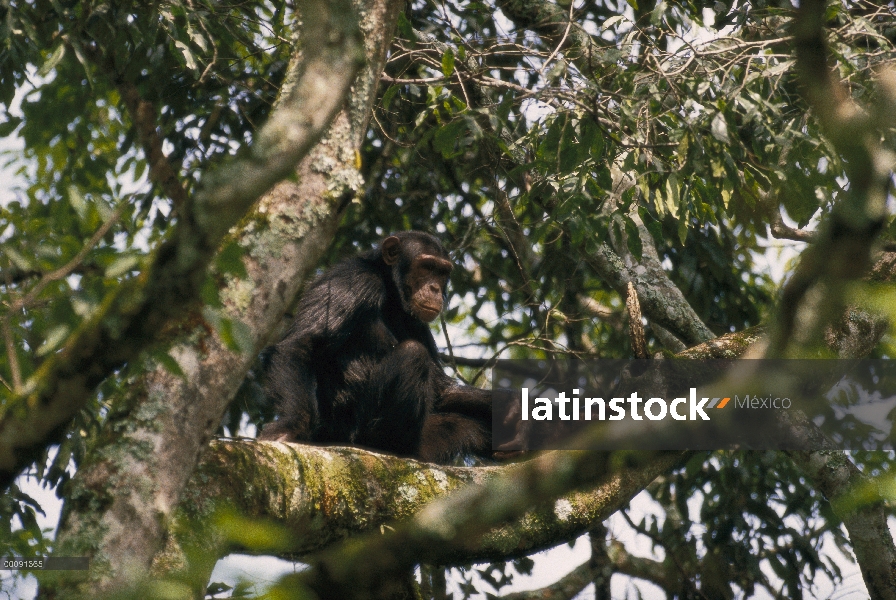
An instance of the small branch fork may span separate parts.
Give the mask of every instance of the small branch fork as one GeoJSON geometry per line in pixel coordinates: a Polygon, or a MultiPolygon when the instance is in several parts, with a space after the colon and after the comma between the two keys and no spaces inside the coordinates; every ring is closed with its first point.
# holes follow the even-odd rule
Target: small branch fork
{"type": "MultiPolygon", "coordinates": [[[[817,232],[790,227],[783,222],[783,219],[779,213],[776,219],[773,220],[770,226],[770,232],[774,238],[811,243],[817,240],[817,232]]],[[[886,241],[881,245],[881,249],[886,252],[896,252],[896,242],[890,241],[886,241]]]]}

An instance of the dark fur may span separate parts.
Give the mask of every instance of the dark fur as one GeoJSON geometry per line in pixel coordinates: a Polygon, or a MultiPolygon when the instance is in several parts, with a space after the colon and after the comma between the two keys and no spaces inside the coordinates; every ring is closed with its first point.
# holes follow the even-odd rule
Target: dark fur
{"type": "Polygon", "coordinates": [[[408,312],[407,294],[401,291],[414,258],[421,254],[450,258],[436,238],[418,231],[395,234],[401,242],[401,257],[394,266],[385,264],[381,248],[340,263],[315,281],[305,292],[299,304],[295,322],[286,337],[274,347],[266,377],[266,392],[276,403],[279,419],[266,427],[259,439],[355,445],[435,462],[446,462],[459,455],[491,456],[491,392],[462,385],[444,373],[429,326],[408,312]]]}

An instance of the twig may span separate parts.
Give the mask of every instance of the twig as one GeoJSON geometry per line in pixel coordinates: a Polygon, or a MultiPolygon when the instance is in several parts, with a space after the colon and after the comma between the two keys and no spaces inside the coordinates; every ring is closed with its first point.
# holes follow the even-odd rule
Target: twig
{"type": "Polygon", "coordinates": [[[17,299],[11,304],[7,318],[13,313],[29,307],[40,293],[51,283],[67,277],[83,261],[86,256],[107,233],[120,218],[127,205],[122,201],[107,221],[103,223],[73,258],[63,266],[42,276],[40,281],[23,296],[17,299]]]}
{"type": "Polygon", "coordinates": [[[563,46],[568,36],[573,21],[574,3],[570,3],[569,16],[564,33],[560,41],[539,70],[539,75],[542,75],[547,67],[563,46]]]}
{"type": "Polygon", "coordinates": [[[403,78],[394,78],[383,72],[380,77],[381,81],[394,84],[413,84],[417,85],[433,83],[439,83],[449,81],[448,77],[441,76],[437,77],[413,79],[403,78]]]}
{"type": "Polygon", "coordinates": [[[812,231],[808,231],[800,229],[793,228],[785,224],[782,219],[780,213],[777,213],[777,218],[773,217],[773,221],[770,226],[770,230],[773,237],[777,239],[787,239],[795,241],[808,242],[814,241],[816,237],[816,233],[812,231]]]}
{"type": "Polygon", "coordinates": [[[156,128],[155,107],[153,103],[141,97],[135,85],[129,82],[122,82],[117,87],[132,119],[139,139],[145,153],[151,179],[173,202],[175,209],[182,206],[187,200],[187,194],[173,166],[163,152],[163,141],[156,128]]]}
{"type": "Polygon", "coordinates": [[[448,354],[450,358],[450,363],[457,377],[466,384],[469,383],[458,370],[458,362],[454,355],[452,345],[448,334],[446,321],[445,320],[444,313],[440,313],[440,320],[448,351],[448,354]]]}
{"type": "Polygon", "coordinates": [[[18,392],[22,386],[22,377],[15,346],[13,342],[12,334],[8,316],[3,319],[2,324],[4,339],[10,367],[13,383],[13,391],[18,392]]]}

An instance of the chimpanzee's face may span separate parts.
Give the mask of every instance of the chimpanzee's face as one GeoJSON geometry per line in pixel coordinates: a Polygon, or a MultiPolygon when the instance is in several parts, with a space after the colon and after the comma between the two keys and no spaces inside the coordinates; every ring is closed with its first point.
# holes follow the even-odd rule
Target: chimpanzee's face
{"type": "Polygon", "coordinates": [[[402,240],[393,236],[383,241],[382,248],[384,261],[393,268],[393,276],[401,297],[404,310],[421,321],[428,323],[436,319],[442,310],[446,296],[447,284],[453,265],[445,256],[440,246],[429,248],[419,243],[414,243],[410,240],[402,240]]]}

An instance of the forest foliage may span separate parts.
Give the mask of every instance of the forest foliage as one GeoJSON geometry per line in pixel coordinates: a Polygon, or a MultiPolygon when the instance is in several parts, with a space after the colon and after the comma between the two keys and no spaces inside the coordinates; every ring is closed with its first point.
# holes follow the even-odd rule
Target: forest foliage
{"type": "MultiPolygon", "coordinates": [[[[411,2],[400,15],[358,161],[363,187],[346,207],[339,230],[318,269],[372,246],[393,230],[420,229],[438,234],[455,259],[450,306],[437,330],[446,363],[457,376],[486,388],[490,358],[628,358],[632,353],[621,286],[599,259],[611,250],[632,278],[657,268],[693,312],[680,320],[645,312],[650,350],[676,352],[724,334],[774,322],[781,288],[765,265],[782,238],[799,250],[818,236],[826,217],[850,194],[850,162],[809,107],[796,67],[793,6],[788,2],[498,1],[411,2]]],[[[52,359],[108,305],[116,290],[145,276],[209,174],[247,155],[275,104],[296,44],[296,3],[169,0],[160,3],[35,1],[0,3],[0,135],[11,139],[3,158],[21,183],[0,210],[0,416],[29,409],[22,399],[38,386],[52,359]]],[[[653,582],[677,597],[729,597],[763,588],[772,597],[797,597],[821,580],[838,582],[850,545],[839,514],[788,457],[775,453],[718,452],[698,455],[646,488],[656,513],[624,513],[630,528],[646,539],[675,583],[658,570],[653,582]]],[[[233,352],[252,353],[245,324],[224,310],[219,291],[231,280],[245,280],[244,247],[230,235],[207,266],[189,316],[167,323],[137,356],[105,373],[88,403],[33,462],[32,474],[65,498],[72,475],[115,430],[127,427],[132,406],[121,399],[134,374],[162,365],[176,375],[184,374],[170,351],[172,340],[193,328],[215,333],[233,352]]],[[[882,81],[893,67],[896,17],[891,3],[829,2],[822,14],[832,71],[856,104],[873,113],[889,101],[882,81]]],[[[0,552],[9,555],[44,554],[54,543],[34,520],[40,505],[13,484],[0,501],[0,552]]],[[[273,418],[251,371],[224,415],[220,433],[233,435],[273,418]]],[[[896,318],[893,286],[871,285],[845,291],[849,305],[864,302],[896,318]]],[[[477,585],[496,593],[513,577],[510,563],[479,567],[477,585]]],[[[850,457],[867,475],[888,477],[892,457],[868,452],[850,457]]],[[[869,357],[892,358],[896,342],[891,329],[873,341],[869,357]]],[[[891,202],[876,246],[892,250],[896,231],[891,202]]],[[[880,161],[892,161],[894,129],[879,126],[880,161]]],[[[658,292],[657,305],[676,306],[677,300],[658,292]]],[[[463,593],[475,591],[469,570],[463,593]]]]}

